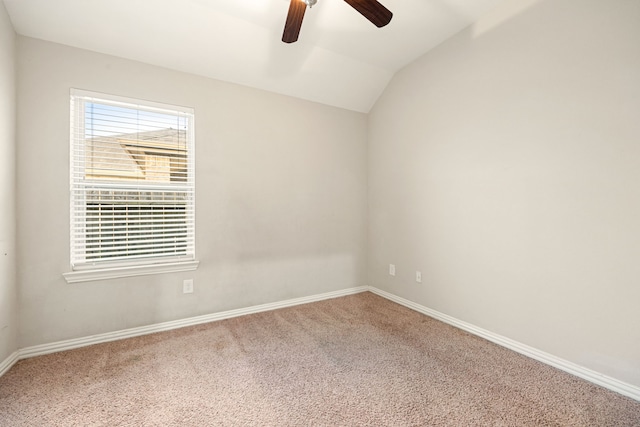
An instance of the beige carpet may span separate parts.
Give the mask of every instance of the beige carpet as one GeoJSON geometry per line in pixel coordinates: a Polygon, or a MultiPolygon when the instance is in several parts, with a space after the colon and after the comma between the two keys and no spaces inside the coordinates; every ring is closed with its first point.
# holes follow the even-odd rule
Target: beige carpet
{"type": "Polygon", "coordinates": [[[369,293],[366,293],[89,347],[20,361],[0,379],[0,426],[572,426],[640,426],[640,403],[596,386],[471,335],[369,293]]]}

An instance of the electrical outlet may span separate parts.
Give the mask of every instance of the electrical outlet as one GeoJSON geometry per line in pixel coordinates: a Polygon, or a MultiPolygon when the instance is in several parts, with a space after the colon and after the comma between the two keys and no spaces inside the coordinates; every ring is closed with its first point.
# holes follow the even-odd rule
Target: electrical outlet
{"type": "Polygon", "coordinates": [[[193,293],[194,289],[193,288],[193,279],[185,279],[183,282],[183,293],[193,293]]]}
{"type": "Polygon", "coordinates": [[[396,269],[394,264],[389,264],[389,275],[394,276],[396,275],[396,269]]]}
{"type": "Polygon", "coordinates": [[[416,282],[421,283],[422,283],[422,276],[420,271],[416,271],[416,279],[415,277],[416,282]]]}

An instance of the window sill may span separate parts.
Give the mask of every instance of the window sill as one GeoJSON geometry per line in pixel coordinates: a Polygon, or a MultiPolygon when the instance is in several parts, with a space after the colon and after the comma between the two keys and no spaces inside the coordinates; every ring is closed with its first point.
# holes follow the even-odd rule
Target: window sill
{"type": "Polygon", "coordinates": [[[73,283],[138,276],[145,275],[190,271],[196,270],[200,261],[184,261],[182,262],[177,262],[119,267],[106,268],[89,270],[81,270],[63,273],[63,275],[68,283],[73,283]]]}

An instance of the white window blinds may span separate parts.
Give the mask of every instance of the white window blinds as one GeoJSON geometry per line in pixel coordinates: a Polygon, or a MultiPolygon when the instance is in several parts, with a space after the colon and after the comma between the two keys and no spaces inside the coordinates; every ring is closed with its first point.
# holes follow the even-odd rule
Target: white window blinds
{"type": "Polygon", "coordinates": [[[71,90],[71,265],[76,269],[195,260],[195,236],[194,125],[193,109],[171,106],[76,90],[71,90]]]}

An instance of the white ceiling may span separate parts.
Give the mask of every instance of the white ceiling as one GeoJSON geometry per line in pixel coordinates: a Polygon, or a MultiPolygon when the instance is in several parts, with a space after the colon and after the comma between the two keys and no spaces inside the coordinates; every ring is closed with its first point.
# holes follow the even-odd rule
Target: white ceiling
{"type": "Polygon", "coordinates": [[[249,86],[361,112],[368,112],[384,89],[394,73],[441,42],[469,25],[504,0],[379,0],[395,15],[388,26],[378,29],[342,0],[321,0],[306,13],[298,42],[291,44],[280,42],[290,0],[3,0],[15,28],[19,34],[249,86]]]}

